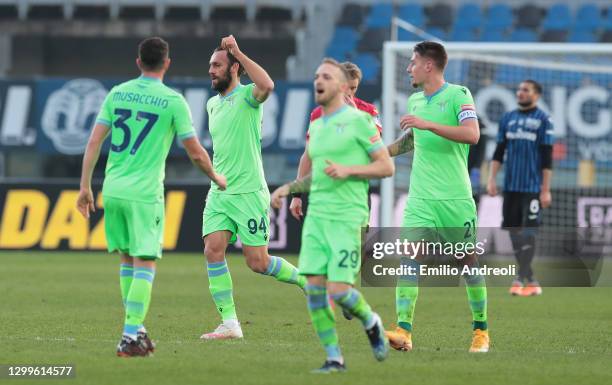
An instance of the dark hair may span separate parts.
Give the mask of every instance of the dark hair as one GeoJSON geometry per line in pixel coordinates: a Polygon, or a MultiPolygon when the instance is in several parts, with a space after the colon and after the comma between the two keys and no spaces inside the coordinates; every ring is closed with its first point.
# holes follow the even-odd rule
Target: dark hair
{"type": "Polygon", "coordinates": [[[242,76],[245,72],[245,70],[241,63],[235,58],[235,56],[225,49],[220,46],[216,47],[218,48],[215,48],[214,52],[222,51],[226,51],[229,64],[230,68],[233,64],[238,63],[239,66],[238,71],[238,77],[242,76]]]}
{"type": "Polygon", "coordinates": [[[344,77],[344,81],[347,81],[352,78],[350,74],[345,65],[332,58],[326,57],[322,60],[321,64],[329,64],[338,68],[344,77]]]}
{"type": "Polygon", "coordinates": [[[540,83],[532,79],[527,79],[523,81],[523,83],[527,83],[532,85],[535,92],[539,95],[541,95],[543,91],[543,89],[540,83]]]}
{"type": "Polygon", "coordinates": [[[155,71],[159,70],[163,67],[164,61],[169,56],[169,46],[166,41],[159,37],[150,37],[140,42],[138,48],[138,57],[139,57],[144,70],[155,71]]]}
{"type": "Polygon", "coordinates": [[[431,41],[424,41],[415,45],[413,51],[417,53],[421,56],[433,60],[437,68],[442,71],[444,70],[446,66],[448,61],[448,57],[445,49],[443,45],[437,42],[431,41]]]}
{"type": "Polygon", "coordinates": [[[344,61],[346,62],[340,63],[344,66],[348,73],[351,80],[356,79],[360,82],[361,82],[362,78],[362,72],[360,68],[355,64],[349,61],[344,61]]]}

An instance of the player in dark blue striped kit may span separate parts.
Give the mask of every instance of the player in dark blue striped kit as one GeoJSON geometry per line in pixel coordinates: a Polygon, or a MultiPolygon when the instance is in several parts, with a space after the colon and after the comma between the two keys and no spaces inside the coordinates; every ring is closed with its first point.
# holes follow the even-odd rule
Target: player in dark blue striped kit
{"type": "Polygon", "coordinates": [[[487,189],[490,196],[497,195],[496,176],[506,156],[506,163],[503,198],[503,227],[509,230],[519,269],[518,275],[509,291],[513,295],[529,296],[542,294],[542,290],[538,282],[534,279],[531,264],[535,251],[536,228],[540,223],[540,208],[549,207],[552,200],[550,190],[552,171],[553,124],[549,116],[536,105],[542,93],[542,86],[532,79],[521,82],[516,94],[519,108],[506,113],[500,120],[496,148],[491,165],[487,189]]]}

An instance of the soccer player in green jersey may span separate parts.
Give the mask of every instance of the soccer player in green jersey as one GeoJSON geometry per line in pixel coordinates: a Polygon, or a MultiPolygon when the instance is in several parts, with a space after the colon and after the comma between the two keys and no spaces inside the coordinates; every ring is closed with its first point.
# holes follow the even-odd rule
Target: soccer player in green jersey
{"type": "Polygon", "coordinates": [[[161,259],[164,222],[164,194],[163,183],[165,171],[165,161],[175,136],[181,140],[192,162],[211,178],[222,190],[226,184],[224,176],[215,173],[209,157],[196,136],[192,123],[190,110],[183,96],[161,83],[170,64],[168,44],[161,38],[153,37],[140,42],[137,64],[142,76],[116,86],[108,93],[99,113],[85,151],[77,208],[87,218],[95,208],[91,185],[92,173],[99,156],[102,144],[110,132],[111,142],[102,192],[105,215],[105,232],[109,252],[118,251],[121,259],[120,272],[120,284],[125,313],[123,336],[117,350],[117,356],[147,356],[155,349],[149,338],[143,325],[149,306],[157,259],[161,259]]]}
{"type": "Polygon", "coordinates": [[[224,255],[228,244],[236,241],[236,235],[240,235],[243,253],[247,264],[253,271],[271,276],[280,281],[304,287],[305,279],[298,274],[297,268],[284,259],[268,255],[269,227],[268,213],[270,196],[264,176],[261,151],[263,103],[274,89],[274,83],[265,70],[241,51],[234,37],[230,35],[222,39],[221,45],[214,52],[210,60],[209,72],[213,89],[219,93],[206,103],[213,146],[213,162],[215,169],[227,177],[227,188],[224,192],[214,184],[207,196],[203,216],[204,253],[206,258],[210,293],[223,322],[213,331],[202,335],[201,339],[217,339],[242,338],[243,334],[237,317],[233,296],[233,284],[224,255]],[[246,85],[240,84],[240,77],[245,72],[254,83],[246,85]]]}
{"type": "MultiPolygon", "coordinates": [[[[423,229],[434,229],[447,241],[456,242],[467,241],[463,239],[448,239],[448,234],[460,228],[466,229],[462,233],[473,241],[476,230],[476,209],[471,193],[471,187],[467,166],[469,145],[477,143],[479,138],[479,129],[473,100],[470,92],[466,87],[445,82],[444,71],[448,59],[443,45],[435,42],[425,41],[416,45],[407,70],[411,77],[413,87],[421,87],[423,91],[412,94],[408,101],[407,114],[401,118],[400,125],[403,130],[411,130],[388,147],[391,156],[396,156],[414,149],[410,187],[402,227],[414,230],[423,229]]],[[[395,331],[387,332],[392,347],[398,350],[407,351],[412,349],[412,327],[414,311],[418,293],[418,275],[401,277],[396,288],[396,306],[398,325],[395,331]]],[[[469,275],[465,277],[468,298],[473,318],[473,337],[470,352],[488,352],[489,340],[487,324],[487,294],[484,278],[480,275],[469,275]]],[[[420,256],[403,262],[418,270],[420,256]]],[[[463,259],[460,263],[478,264],[474,256],[463,259]]]]}
{"type": "Polygon", "coordinates": [[[384,360],[388,352],[388,342],[385,336],[380,317],[374,312],[361,294],[353,285],[361,264],[361,228],[367,224],[369,214],[367,201],[368,179],[389,177],[394,173],[394,166],[382,141],[372,115],[347,106],[344,96],[347,90],[349,77],[345,68],[333,59],[325,59],[317,69],[314,82],[315,100],[323,109],[323,116],[309,125],[310,138],[306,150],[307,160],[312,166],[312,175],[282,186],[272,194],[272,207],[279,208],[282,204],[282,199],[292,192],[309,192],[309,206],[303,228],[299,264],[300,274],[308,278],[306,289],[309,313],[316,332],[327,353],[327,358],[323,366],[314,372],[325,373],[345,370],[344,360],[339,347],[334,315],[328,300],[328,293],[336,303],[362,322],[375,356],[379,360],[384,360]]]}

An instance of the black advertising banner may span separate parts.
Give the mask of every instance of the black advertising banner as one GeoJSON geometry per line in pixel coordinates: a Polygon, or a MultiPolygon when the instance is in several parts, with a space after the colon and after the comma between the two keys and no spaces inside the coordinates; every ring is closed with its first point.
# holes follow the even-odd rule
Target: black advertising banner
{"type": "MultiPolygon", "coordinates": [[[[75,204],[78,194],[78,184],[37,183],[0,184],[0,207],[2,208],[0,220],[0,249],[11,250],[27,249],[42,250],[106,250],[106,242],[104,228],[103,203],[100,185],[94,185],[96,208],[89,221],[82,217],[76,208],[75,204]]],[[[201,237],[202,215],[208,185],[165,185],[165,222],[164,251],[200,252],[204,249],[201,237]]],[[[271,210],[269,249],[291,252],[299,252],[300,223],[289,217],[288,202],[279,213],[271,210]]],[[[238,242],[235,247],[241,247],[238,242]]]]}
{"type": "MultiPolygon", "coordinates": [[[[44,182],[34,183],[5,183],[0,185],[0,250],[106,250],[104,230],[103,205],[100,184],[94,185],[97,210],[88,221],[80,215],[75,205],[78,194],[78,184],[44,182]]],[[[608,245],[612,244],[612,198],[608,197],[604,189],[590,188],[552,191],[555,201],[552,207],[544,211],[542,229],[547,227],[568,229],[591,228],[590,236],[600,243],[608,245]]],[[[208,189],[208,185],[165,184],[165,220],[164,251],[200,252],[204,249],[201,237],[202,214],[208,189]]],[[[288,210],[289,202],[288,198],[280,210],[270,210],[270,239],[269,248],[274,252],[299,253],[302,223],[292,217],[288,210]]],[[[479,231],[484,237],[491,228],[499,227],[501,221],[501,201],[496,198],[482,197],[479,212],[479,231]]],[[[491,253],[504,255],[512,253],[508,236],[493,236],[497,240],[491,253]]],[[[371,226],[379,226],[380,196],[373,188],[371,226]]],[[[405,198],[400,196],[395,204],[396,214],[401,216],[405,198]]],[[[242,247],[238,241],[233,250],[242,247]]]]}

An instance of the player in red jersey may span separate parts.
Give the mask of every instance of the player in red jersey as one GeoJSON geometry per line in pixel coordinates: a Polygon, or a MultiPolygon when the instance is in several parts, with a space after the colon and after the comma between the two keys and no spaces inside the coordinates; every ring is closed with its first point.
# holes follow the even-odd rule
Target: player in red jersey
{"type": "MultiPolygon", "coordinates": [[[[362,111],[369,113],[374,119],[379,132],[382,132],[382,126],[380,123],[378,110],[375,105],[364,101],[355,96],[362,77],[362,73],[359,67],[351,62],[348,61],[341,63],[346,69],[350,77],[348,82],[349,88],[345,98],[346,103],[362,111]]],[[[305,153],[301,156],[298,168],[297,179],[299,179],[310,174],[312,165],[310,160],[305,153]]],[[[302,200],[300,195],[294,195],[290,205],[290,211],[293,217],[299,220],[303,217],[302,204],[302,200]]],[[[314,121],[322,116],[322,110],[321,106],[317,106],[310,114],[310,122],[314,121]]],[[[308,142],[309,136],[308,131],[306,137],[308,142]]]]}

